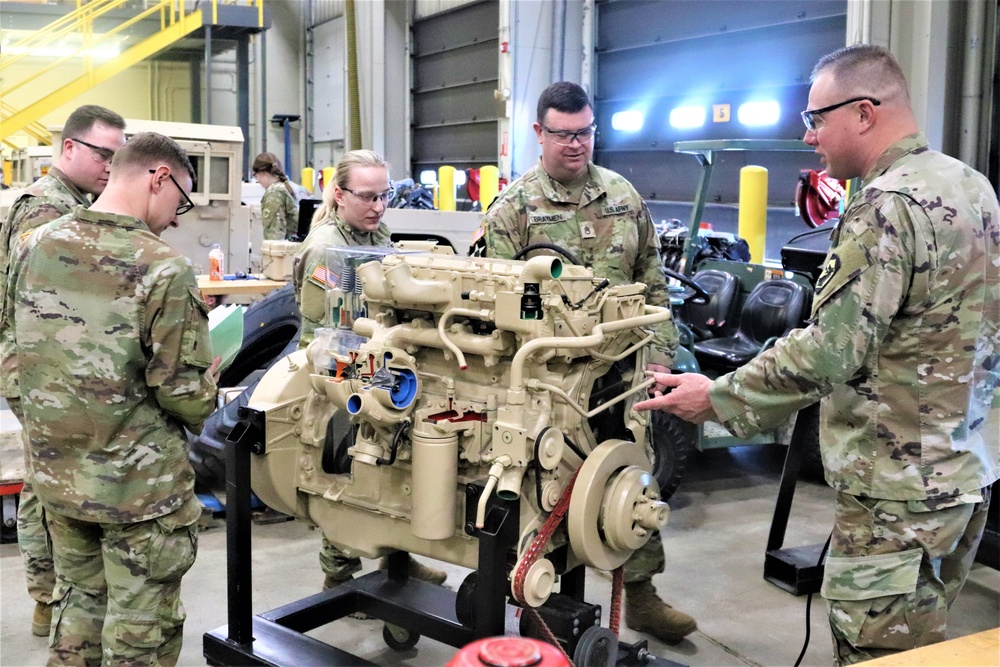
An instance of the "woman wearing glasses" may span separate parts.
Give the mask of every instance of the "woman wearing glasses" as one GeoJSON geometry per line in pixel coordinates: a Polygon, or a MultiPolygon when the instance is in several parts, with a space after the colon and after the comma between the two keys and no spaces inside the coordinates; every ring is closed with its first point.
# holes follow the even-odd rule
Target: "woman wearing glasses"
{"type": "Polygon", "coordinates": [[[265,152],[258,155],[253,162],[252,169],[255,179],[266,190],[260,203],[265,240],[284,240],[290,226],[294,232],[298,219],[298,210],[296,194],[281,166],[280,160],[272,153],[265,152]]]}
{"type": "MultiPolygon", "coordinates": [[[[302,316],[302,323],[299,349],[303,349],[313,340],[315,329],[323,325],[326,306],[326,249],[332,247],[372,246],[391,247],[390,230],[381,220],[395,192],[390,183],[387,162],[376,153],[368,150],[357,150],[346,153],[336,166],[335,177],[324,189],[323,202],[314,215],[310,231],[294,261],[293,278],[297,300],[302,316]]],[[[361,569],[360,559],[348,557],[324,538],[319,558],[325,576],[324,591],[348,580],[361,569]]],[[[429,568],[410,558],[409,576],[436,584],[442,584],[446,577],[444,572],[429,568]]]]}

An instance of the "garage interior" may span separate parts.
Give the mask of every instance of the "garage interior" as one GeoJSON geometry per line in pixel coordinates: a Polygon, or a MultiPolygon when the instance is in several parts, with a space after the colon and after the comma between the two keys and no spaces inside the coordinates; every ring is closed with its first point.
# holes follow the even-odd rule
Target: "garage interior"
{"type": "MultiPolygon", "coordinates": [[[[535,165],[539,149],[531,127],[538,95],[553,80],[579,81],[591,95],[598,126],[593,161],[627,177],[645,199],[660,230],[667,267],[683,270],[682,255],[696,220],[709,221],[710,235],[739,235],[740,172],[747,165],[767,168],[767,233],[760,263],[780,271],[787,247],[810,229],[802,219],[796,185],[820,161],[801,141],[812,65],[824,54],[857,40],[890,46],[906,71],[919,121],[932,147],[964,160],[1000,187],[1000,3],[996,0],[263,0],[175,0],[188,12],[205,11],[204,22],[86,91],[70,94],[80,73],[64,62],[46,76],[9,90],[10,82],[31,79],[46,61],[36,54],[4,68],[0,117],[17,132],[4,135],[3,155],[28,169],[12,176],[30,182],[32,165],[44,164],[49,133],[80,103],[105,104],[130,119],[205,127],[206,134],[186,136],[206,164],[225,165],[226,173],[194,198],[206,226],[224,245],[230,270],[256,272],[262,252],[253,245],[261,194],[248,171],[254,154],[270,150],[283,158],[288,174],[319,196],[320,175],[348,150],[367,147],[386,156],[394,180],[411,179],[433,191],[442,186],[442,167],[453,167],[458,180],[453,211],[391,211],[385,221],[404,238],[432,238],[464,255],[482,213],[468,182],[485,166],[496,167],[503,185],[535,165]],[[781,118],[765,124],[736,121],[742,103],[775,103],[781,118]],[[670,110],[702,103],[711,114],[695,127],[672,123],[670,110]],[[204,212],[232,208],[226,219],[204,212]],[[231,232],[239,222],[251,232],[231,232]]],[[[809,634],[801,665],[831,665],[831,642],[826,603],[819,595],[794,594],[764,579],[765,555],[770,550],[788,445],[765,439],[751,443],[705,432],[679,468],[663,538],[667,565],[652,581],[667,602],[698,619],[698,630],[677,644],[666,644],[622,627],[623,642],[647,641],[649,653],[669,664],[719,666],[793,665],[809,634]]],[[[227,485],[221,460],[196,463],[204,509],[196,563],[184,580],[182,596],[187,615],[180,665],[228,664],[206,657],[206,633],[225,632],[232,618],[232,553],[227,554],[227,485]]],[[[255,505],[243,567],[252,572],[249,613],[257,616],[321,592],[320,532],[307,523],[255,505]]],[[[0,554],[0,666],[44,664],[47,641],[28,632],[34,601],[26,594],[23,561],[7,524],[0,554]]],[[[382,620],[345,617],[304,634],[359,658],[358,664],[429,666],[449,663],[457,648],[422,636],[413,648],[388,647],[382,620]]],[[[994,506],[987,541],[949,618],[950,638],[1000,631],[1000,520],[994,506]]],[[[782,546],[818,548],[832,526],[834,492],[813,472],[798,479],[782,546]]],[[[52,22],[78,3],[4,0],[0,12],[4,46],[52,22]]],[[[587,569],[585,598],[608,614],[613,585],[608,573],[587,569]]],[[[104,30],[157,3],[124,1],[94,28],[104,30]]],[[[472,570],[419,555],[422,562],[447,570],[446,588],[457,593],[472,570]]],[[[200,274],[206,273],[209,242],[179,239],[200,274]]],[[[266,346],[269,364],[286,352],[294,331],[282,331],[266,346]]],[[[155,16],[138,24],[129,40],[156,39],[155,16]]],[[[234,383],[244,387],[263,376],[266,363],[241,373],[234,383]]],[[[7,444],[17,436],[11,413],[5,409],[1,431],[7,444]]],[[[953,665],[1000,664],[995,657],[982,662],[966,652],[953,665]]],[[[9,524],[13,497],[5,490],[3,521],[9,524]]],[[[375,572],[378,560],[364,559],[364,574],[375,572]]]]}

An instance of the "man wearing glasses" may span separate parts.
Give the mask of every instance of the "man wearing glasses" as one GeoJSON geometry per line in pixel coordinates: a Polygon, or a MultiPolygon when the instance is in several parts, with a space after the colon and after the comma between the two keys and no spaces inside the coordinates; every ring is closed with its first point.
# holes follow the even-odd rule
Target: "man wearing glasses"
{"type": "MultiPolygon", "coordinates": [[[[60,153],[47,174],[28,187],[12,206],[6,219],[0,222],[0,294],[4,292],[10,261],[21,247],[21,240],[34,229],[69,212],[77,205],[90,206],[90,195],[99,195],[107,185],[112,156],[125,142],[123,118],[115,112],[96,105],[84,105],[72,112],[65,123],[60,153]]],[[[36,602],[32,623],[33,635],[48,636],[52,610],[52,594],[55,581],[50,544],[42,509],[32,489],[26,434],[22,431],[25,448],[26,475],[18,509],[18,543],[24,559],[29,594],[36,602]]],[[[18,390],[18,378],[12,333],[6,323],[0,303],[0,356],[9,360],[0,370],[0,392],[20,422],[24,422],[18,390]]]]}
{"type": "Polygon", "coordinates": [[[188,210],[195,174],[186,154],[172,139],[154,133],[137,134],[115,154],[107,187],[89,209],[82,207],[34,231],[13,261],[4,300],[20,366],[20,391],[34,473],[34,490],[45,509],[57,578],[54,595],[59,621],[51,627],[49,664],[176,664],[181,647],[184,613],[180,600],[180,580],[195,561],[200,504],[194,494],[194,473],[188,460],[185,428],[197,433],[215,407],[217,358],[213,358],[207,315],[190,262],[158,237],[168,227],[178,225],[178,214],[188,210]]]}
{"type": "Polygon", "coordinates": [[[693,374],[657,378],[673,390],[634,407],[663,409],[691,421],[719,420],[741,438],[770,429],[798,410],[822,398],[820,440],[827,482],[837,490],[835,521],[823,581],[837,664],[850,664],[947,639],[948,612],[964,584],[984,530],[992,485],[1000,475],[1000,203],[986,178],[959,161],[930,149],[916,123],[902,69],[886,49],[871,45],[853,45],[823,57],[813,70],[808,110],[802,113],[807,130],[804,142],[813,147],[834,179],[862,178],[861,186],[848,202],[817,285],[810,326],[792,332],[748,365],[715,381],[693,374]]]}
{"type": "MultiPolygon", "coordinates": [[[[646,284],[646,302],[669,308],[666,282],[662,269],[659,240],[646,205],[634,187],[621,175],[591,163],[596,126],[590,98],[578,84],[560,81],[545,88],[539,99],[534,127],[542,152],[539,163],[505,189],[489,207],[474,249],[488,257],[511,258],[527,246],[542,243],[553,244],[571,252],[583,266],[592,267],[595,277],[609,279],[611,286],[639,282],[646,284]]],[[[663,546],[658,532],[625,564],[626,623],[632,629],[654,635],[662,641],[675,643],[698,628],[694,619],[659,600],[650,578],[664,569],[663,546]]],[[[647,370],[668,373],[678,342],[675,325],[669,320],[656,330],[647,370]]],[[[533,250],[522,258],[527,259],[539,252],[533,250]]]]}

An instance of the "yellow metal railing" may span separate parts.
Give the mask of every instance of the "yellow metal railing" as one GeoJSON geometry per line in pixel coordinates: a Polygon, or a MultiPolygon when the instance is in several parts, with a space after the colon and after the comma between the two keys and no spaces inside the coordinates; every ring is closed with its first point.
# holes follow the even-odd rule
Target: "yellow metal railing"
{"type": "MultiPolygon", "coordinates": [[[[34,131],[38,128],[28,129],[31,123],[94,86],[163,49],[201,27],[205,23],[201,9],[187,10],[185,0],[145,0],[145,8],[103,33],[94,33],[94,24],[97,19],[110,20],[109,12],[135,4],[134,0],[76,0],[76,9],[54,21],[43,29],[5,47],[0,55],[0,71],[31,57],[38,57],[42,50],[56,44],[62,46],[70,36],[80,36],[70,52],[55,57],[43,66],[33,69],[29,75],[0,89],[0,97],[6,98],[10,93],[42,80],[45,75],[71,61],[82,61],[82,71],[79,77],[19,111],[6,104],[0,105],[0,141],[21,130],[34,131]],[[140,22],[159,17],[160,31],[135,44],[105,64],[95,65],[92,55],[94,49],[115,43],[140,22]]],[[[236,4],[257,8],[258,26],[263,27],[263,0],[232,0],[222,4],[236,4]]],[[[211,23],[217,23],[219,0],[210,0],[211,23]]]]}

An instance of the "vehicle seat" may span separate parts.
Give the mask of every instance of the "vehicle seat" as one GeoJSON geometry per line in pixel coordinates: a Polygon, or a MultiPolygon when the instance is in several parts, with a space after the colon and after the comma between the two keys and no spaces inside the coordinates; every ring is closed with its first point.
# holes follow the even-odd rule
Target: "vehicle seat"
{"type": "Polygon", "coordinates": [[[692,278],[693,281],[712,297],[706,304],[699,304],[688,301],[684,306],[682,319],[692,330],[698,340],[724,336],[731,331],[730,323],[735,312],[735,308],[740,291],[740,280],[736,275],[715,269],[708,269],[697,272],[692,278]]]}
{"type": "Polygon", "coordinates": [[[755,287],[748,297],[743,307],[738,331],[732,336],[701,341],[694,344],[695,356],[703,368],[729,372],[747,363],[757,355],[769,339],[782,336],[788,331],[801,325],[809,296],[808,289],[788,279],[764,280],[755,287]]]}

